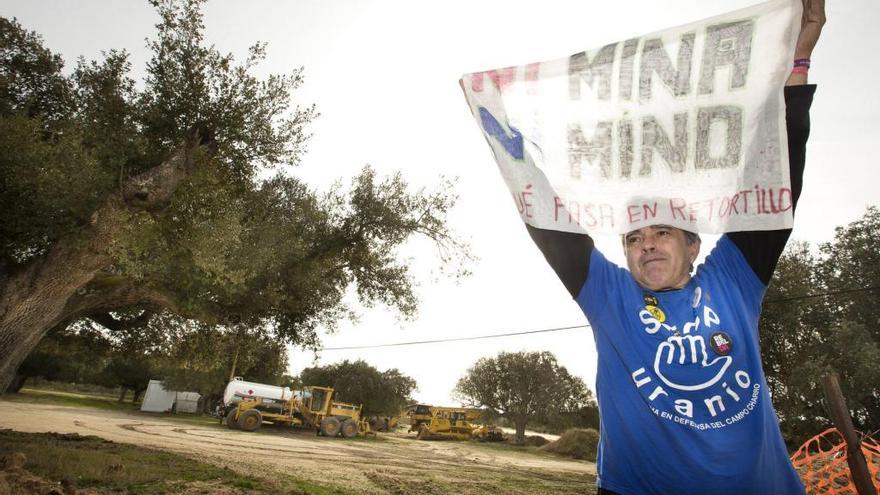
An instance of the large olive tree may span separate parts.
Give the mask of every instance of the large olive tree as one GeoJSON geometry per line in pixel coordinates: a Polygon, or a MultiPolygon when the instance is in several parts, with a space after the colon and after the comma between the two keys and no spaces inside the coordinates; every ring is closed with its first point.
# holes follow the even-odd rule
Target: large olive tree
{"type": "Polygon", "coordinates": [[[433,192],[410,191],[400,175],[382,179],[366,167],[347,191],[341,187],[319,194],[292,176],[288,169],[301,159],[308,136],[306,126],[317,114],[312,106],[295,106],[290,95],[302,82],[302,69],[260,80],[251,71],[265,55],[264,45],[255,45],[242,64],[204,44],[201,0],[153,0],[160,17],[142,85],[130,79],[127,53],[110,50],[99,62],[80,61],[71,75],[64,75],[62,59],[45,48],[40,37],[12,20],[0,18],[0,392],[6,389],[19,365],[49,329],[88,318],[117,329],[164,312],[214,325],[256,327],[284,342],[315,347],[317,325],[330,325],[348,312],[342,296],[353,284],[363,303],[383,302],[410,316],[417,307],[407,266],[395,257],[395,248],[417,233],[436,242],[443,261],[468,259],[467,247],[453,240],[444,220],[455,199],[446,181],[433,192]]]}
{"type": "Polygon", "coordinates": [[[545,423],[551,422],[560,415],[577,412],[589,403],[592,395],[581,378],[571,375],[564,366],[559,365],[554,354],[546,352],[534,352],[500,353],[496,358],[480,358],[458,382],[454,391],[456,397],[471,405],[488,408],[512,421],[515,426],[517,444],[524,445],[526,424],[530,421],[545,423]]]}

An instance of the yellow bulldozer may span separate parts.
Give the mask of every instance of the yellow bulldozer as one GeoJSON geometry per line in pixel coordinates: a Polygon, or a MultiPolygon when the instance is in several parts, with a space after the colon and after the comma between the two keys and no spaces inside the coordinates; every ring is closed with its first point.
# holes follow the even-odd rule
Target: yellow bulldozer
{"type": "Polygon", "coordinates": [[[226,424],[230,428],[248,431],[255,431],[266,421],[275,424],[284,424],[315,429],[319,435],[334,437],[338,435],[349,438],[362,434],[372,434],[369,423],[361,419],[362,406],[333,401],[334,389],[320,386],[307,386],[301,391],[284,400],[265,398],[261,396],[244,397],[228,407],[225,413],[226,424]]]}
{"type": "Polygon", "coordinates": [[[410,425],[409,432],[418,432],[422,424],[430,423],[432,418],[432,406],[424,404],[414,404],[407,407],[405,415],[409,417],[410,425]]]}
{"type": "Polygon", "coordinates": [[[503,441],[505,437],[501,429],[493,425],[483,425],[475,423],[482,415],[483,410],[472,408],[460,408],[417,404],[410,407],[407,412],[411,422],[410,431],[417,431],[417,439],[424,440],[453,439],[464,440],[473,438],[482,441],[503,441]]]}
{"type": "Polygon", "coordinates": [[[398,428],[400,416],[387,416],[375,415],[369,417],[367,420],[372,431],[383,432],[390,432],[394,431],[398,428]]]}

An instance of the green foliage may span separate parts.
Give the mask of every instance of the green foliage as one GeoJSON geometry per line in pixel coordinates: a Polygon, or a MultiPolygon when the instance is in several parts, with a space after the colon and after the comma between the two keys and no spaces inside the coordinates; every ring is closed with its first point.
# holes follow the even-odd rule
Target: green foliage
{"type": "Polygon", "coordinates": [[[60,74],[64,63],[59,55],[53,54],[42,46],[42,38],[35,33],[26,31],[14,20],[0,18],[0,116],[20,115],[30,118],[39,118],[46,124],[48,130],[54,124],[69,117],[72,111],[72,89],[69,81],[60,74]]]}
{"type": "Polygon", "coordinates": [[[279,384],[285,379],[288,357],[286,346],[276,338],[263,332],[239,326],[232,328],[208,325],[183,319],[171,313],[165,312],[147,319],[144,325],[120,328],[110,333],[93,323],[58,327],[45,337],[17,371],[21,379],[40,377],[48,380],[82,384],[93,384],[125,389],[138,392],[145,390],[150,379],[161,379],[168,389],[197,392],[211,399],[221,396],[234,365],[236,374],[261,383],[279,384]]]}
{"type": "Polygon", "coordinates": [[[112,52],[105,63],[80,68],[71,79],[62,74],[63,60],[43,47],[39,35],[25,30],[15,21],[0,18],[0,184],[2,203],[0,210],[0,260],[8,266],[22,264],[45,254],[54,242],[82,226],[113,186],[118,163],[100,161],[101,156],[92,153],[97,137],[111,139],[124,128],[107,125],[105,129],[94,129],[96,112],[91,109],[97,96],[89,74],[112,71],[111,67],[119,65],[124,55],[112,52]]]}
{"type": "Polygon", "coordinates": [[[272,75],[262,82],[249,72],[266,57],[265,43],[251,46],[244,62],[238,66],[230,54],[222,55],[212,47],[204,46],[202,0],[163,1],[151,0],[162,19],[157,27],[157,38],[148,42],[154,57],[147,63],[146,89],[139,95],[138,106],[145,136],[153,143],[168,147],[176,145],[185,131],[195,125],[204,125],[213,130],[218,144],[219,158],[240,179],[250,181],[259,166],[271,166],[297,163],[308,138],[304,128],[315,116],[314,107],[292,108],[289,94],[303,83],[302,68],[295,70],[289,75],[272,75]]]}
{"type": "Polygon", "coordinates": [[[44,255],[54,242],[78,226],[84,225],[103,198],[101,191],[106,190],[112,185],[112,179],[79,145],[79,136],[72,130],[49,143],[41,137],[41,121],[20,116],[0,117],[0,261],[9,266],[14,266],[44,255]]]}
{"type": "Polygon", "coordinates": [[[536,352],[500,353],[496,358],[482,358],[475,363],[458,382],[454,391],[456,397],[471,404],[492,409],[514,422],[517,430],[517,443],[523,443],[525,426],[528,421],[543,423],[557,421],[560,414],[576,412],[591,402],[591,393],[580,378],[570,375],[565,367],[558,365],[554,354],[546,352],[536,352]]]}
{"type": "Polygon", "coordinates": [[[345,360],[341,362],[323,367],[312,367],[304,369],[300,376],[301,382],[305,385],[329,386],[335,389],[336,400],[363,405],[365,415],[379,414],[397,415],[405,406],[413,401],[410,396],[416,388],[415,380],[403,374],[398,369],[391,369],[381,372],[362,360],[352,362],[345,360]]]}
{"type": "Polygon", "coordinates": [[[874,342],[880,342],[880,314],[877,310],[877,305],[880,300],[880,208],[873,206],[868,208],[862,218],[844,227],[837,227],[833,241],[819,247],[824,259],[820,269],[821,276],[828,281],[828,287],[844,289],[851,288],[874,288],[869,291],[850,292],[836,296],[830,300],[836,319],[863,325],[870,334],[874,342]]]}
{"type": "Polygon", "coordinates": [[[167,387],[176,390],[194,391],[206,396],[221,396],[235,365],[234,374],[256,382],[276,385],[281,383],[287,367],[288,355],[285,345],[277,339],[254,330],[241,327],[230,328],[218,327],[184,321],[166,314],[176,324],[176,329],[169,332],[173,339],[158,360],[162,363],[162,377],[167,387]]]}
{"type": "Polygon", "coordinates": [[[857,428],[868,433],[880,429],[880,370],[875,364],[880,361],[880,334],[876,310],[880,285],[880,210],[871,206],[861,219],[837,230],[834,240],[821,246],[818,255],[814,255],[808,244],[792,244],[781,258],[768,292],[760,324],[763,361],[775,408],[779,416],[781,429],[790,448],[796,447],[831,424],[822,389],[822,377],[833,371],[839,374],[842,389],[857,428]]]}
{"type": "Polygon", "coordinates": [[[103,371],[103,378],[100,383],[106,386],[115,386],[120,387],[123,391],[123,397],[125,390],[133,390],[135,393],[133,400],[136,400],[147,387],[150,380],[156,376],[154,365],[146,356],[137,355],[129,356],[117,354],[111,358],[109,362],[103,371]]]}
{"type": "Polygon", "coordinates": [[[19,368],[18,373],[24,379],[32,377],[40,377],[47,380],[71,383],[99,383],[103,381],[102,371],[110,360],[111,343],[104,335],[89,328],[73,329],[58,327],[45,337],[19,368]]]}

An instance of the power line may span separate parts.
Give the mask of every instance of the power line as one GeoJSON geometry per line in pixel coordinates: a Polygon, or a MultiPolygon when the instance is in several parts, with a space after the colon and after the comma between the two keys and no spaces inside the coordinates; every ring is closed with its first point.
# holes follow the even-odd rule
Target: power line
{"type": "Polygon", "coordinates": [[[765,301],[765,303],[773,303],[786,302],[805,299],[838,295],[859,292],[871,291],[880,289],[880,286],[834,290],[822,293],[799,296],[794,296],[786,298],[781,298],[765,301]]]}
{"type": "MultiPolygon", "coordinates": [[[[321,351],[333,351],[367,349],[441,343],[449,342],[467,341],[515,336],[531,334],[545,333],[576,329],[585,328],[590,328],[589,324],[578,325],[543,329],[468,337],[405,342],[385,344],[321,348],[321,351]]],[[[827,292],[767,300],[765,304],[785,302],[859,292],[866,292],[880,289],[880,286],[836,290],[827,292]]]]}
{"type": "Polygon", "coordinates": [[[320,349],[324,351],[347,350],[389,347],[450,342],[463,341],[506,337],[521,335],[561,331],[589,327],[589,324],[544,329],[516,332],[469,337],[406,342],[386,344],[325,348],[320,349]]]}

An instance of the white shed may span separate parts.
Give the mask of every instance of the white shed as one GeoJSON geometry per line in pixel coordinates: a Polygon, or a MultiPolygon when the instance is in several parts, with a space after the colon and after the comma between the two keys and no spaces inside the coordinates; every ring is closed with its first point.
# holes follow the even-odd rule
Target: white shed
{"type": "Polygon", "coordinates": [[[162,382],[158,380],[150,380],[149,384],[144,396],[141,411],[150,412],[170,412],[174,411],[184,413],[196,413],[200,394],[193,392],[179,392],[171,390],[166,390],[162,382]]]}
{"type": "Polygon", "coordinates": [[[177,393],[174,391],[169,391],[165,389],[162,382],[158,380],[150,380],[142,404],[141,411],[152,412],[171,412],[174,404],[177,393]]]}
{"type": "Polygon", "coordinates": [[[198,402],[200,398],[200,394],[193,392],[177,392],[176,399],[176,404],[175,411],[179,413],[197,413],[198,402]]]}

